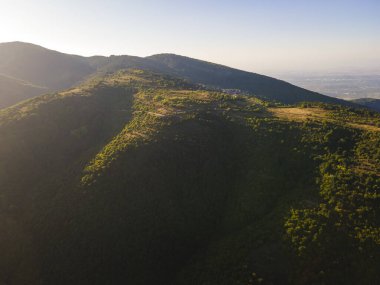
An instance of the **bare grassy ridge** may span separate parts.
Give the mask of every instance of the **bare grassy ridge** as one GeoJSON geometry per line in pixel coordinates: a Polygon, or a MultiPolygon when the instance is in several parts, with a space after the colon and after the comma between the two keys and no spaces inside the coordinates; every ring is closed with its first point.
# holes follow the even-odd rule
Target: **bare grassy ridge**
{"type": "Polygon", "coordinates": [[[323,122],[323,121],[337,124],[346,123],[348,126],[368,131],[380,132],[380,127],[372,125],[359,122],[355,122],[355,118],[353,118],[349,121],[345,120],[341,120],[340,117],[336,118],[333,110],[324,109],[317,107],[306,108],[298,107],[278,107],[276,108],[269,108],[268,110],[275,116],[281,119],[291,121],[295,121],[302,122],[308,120],[313,120],[323,122]]]}

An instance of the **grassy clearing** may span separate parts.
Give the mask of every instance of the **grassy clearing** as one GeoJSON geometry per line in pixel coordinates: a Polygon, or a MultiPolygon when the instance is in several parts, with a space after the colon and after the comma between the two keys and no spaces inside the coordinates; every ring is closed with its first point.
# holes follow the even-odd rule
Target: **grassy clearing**
{"type": "MultiPolygon", "coordinates": [[[[288,107],[280,107],[276,108],[268,108],[268,109],[272,115],[282,120],[291,121],[302,122],[308,120],[312,120],[324,122],[337,123],[346,123],[338,118],[334,118],[334,112],[330,110],[326,110],[321,108],[316,107],[310,108],[292,107],[286,108],[288,107]]],[[[357,122],[346,122],[347,125],[353,128],[359,129],[367,131],[378,132],[380,131],[380,127],[368,124],[357,122]]]]}
{"type": "Polygon", "coordinates": [[[292,107],[290,108],[269,108],[269,110],[274,116],[279,118],[282,119],[293,121],[303,121],[308,119],[319,120],[328,118],[327,113],[328,111],[318,108],[302,108],[292,107]]]}

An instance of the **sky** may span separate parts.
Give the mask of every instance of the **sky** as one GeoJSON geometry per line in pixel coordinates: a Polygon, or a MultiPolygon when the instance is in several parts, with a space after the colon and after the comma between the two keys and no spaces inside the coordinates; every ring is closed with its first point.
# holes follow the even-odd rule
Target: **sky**
{"type": "Polygon", "coordinates": [[[146,56],[159,53],[175,53],[218,63],[250,71],[271,74],[285,72],[344,72],[352,70],[365,71],[380,70],[380,0],[208,0],[63,0],[0,0],[0,42],[20,41],[29,42],[63,52],[88,56],[97,55],[125,54],[140,56],[146,56]]]}

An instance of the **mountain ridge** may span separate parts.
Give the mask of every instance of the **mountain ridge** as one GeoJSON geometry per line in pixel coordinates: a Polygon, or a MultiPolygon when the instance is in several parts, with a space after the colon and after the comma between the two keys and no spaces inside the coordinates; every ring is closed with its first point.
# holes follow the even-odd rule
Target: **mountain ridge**
{"type": "MultiPolygon", "coordinates": [[[[117,71],[121,69],[134,68],[148,70],[186,79],[196,84],[201,84],[220,89],[239,89],[252,95],[261,97],[287,104],[291,104],[303,101],[315,101],[348,105],[353,104],[301,88],[281,80],[258,74],[232,68],[222,65],[173,54],[160,54],[144,57],[122,55],[106,57],[102,56],[96,56],[86,57],[62,53],[44,48],[33,44],[20,42],[0,43],[0,73],[30,82],[36,85],[47,87],[49,93],[72,87],[84,81],[90,77],[117,71]]],[[[7,98],[13,94],[0,94],[0,100],[3,96],[5,101],[15,101],[7,98]]],[[[22,98],[27,98],[29,94],[24,94],[22,98]]],[[[33,93],[28,97],[33,97],[33,93]]]]}

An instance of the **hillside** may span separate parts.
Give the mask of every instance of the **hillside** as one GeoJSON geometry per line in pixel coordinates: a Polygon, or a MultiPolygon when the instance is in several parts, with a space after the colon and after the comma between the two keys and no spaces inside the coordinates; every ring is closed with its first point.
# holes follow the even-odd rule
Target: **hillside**
{"type": "Polygon", "coordinates": [[[380,99],[366,98],[362,98],[360,99],[356,99],[351,101],[357,104],[362,105],[376,111],[380,112],[380,99]]]}
{"type": "Polygon", "coordinates": [[[48,91],[48,89],[43,87],[37,86],[27,82],[6,76],[0,74],[0,109],[13,105],[19,102],[30,98],[39,95],[48,91]]]}
{"type": "Polygon", "coordinates": [[[0,43],[0,73],[29,82],[36,85],[45,87],[54,90],[58,90],[68,88],[81,81],[87,76],[95,71],[87,62],[85,58],[78,56],[65,54],[47,49],[36,45],[19,42],[13,42],[9,43],[0,43]]]}
{"type": "Polygon", "coordinates": [[[320,103],[309,103],[287,106],[244,95],[231,95],[166,75],[140,70],[129,70],[92,78],[81,85],[62,92],[41,96],[0,111],[0,227],[2,234],[0,241],[0,283],[9,284],[325,284],[375,284],[379,277],[380,229],[379,218],[380,154],[380,115],[370,111],[320,103]]]}
{"type": "MultiPolygon", "coordinates": [[[[31,44],[18,42],[0,44],[0,73],[19,80],[28,82],[33,85],[40,86],[45,89],[41,94],[52,91],[57,91],[72,87],[90,78],[124,69],[139,69],[156,72],[188,80],[196,84],[201,84],[216,89],[238,89],[238,92],[262,97],[284,103],[291,104],[306,101],[311,101],[349,105],[350,103],[303,89],[277,79],[257,74],[239,70],[216,64],[171,54],[161,54],[143,58],[134,56],[123,55],[106,57],[102,56],[84,57],[62,53],[31,44]]],[[[11,102],[19,102],[18,97],[22,99],[34,97],[35,92],[27,90],[15,96],[11,92],[3,97],[12,98],[11,102]]],[[[8,103],[0,98],[0,105],[8,107],[8,103]]]]}

